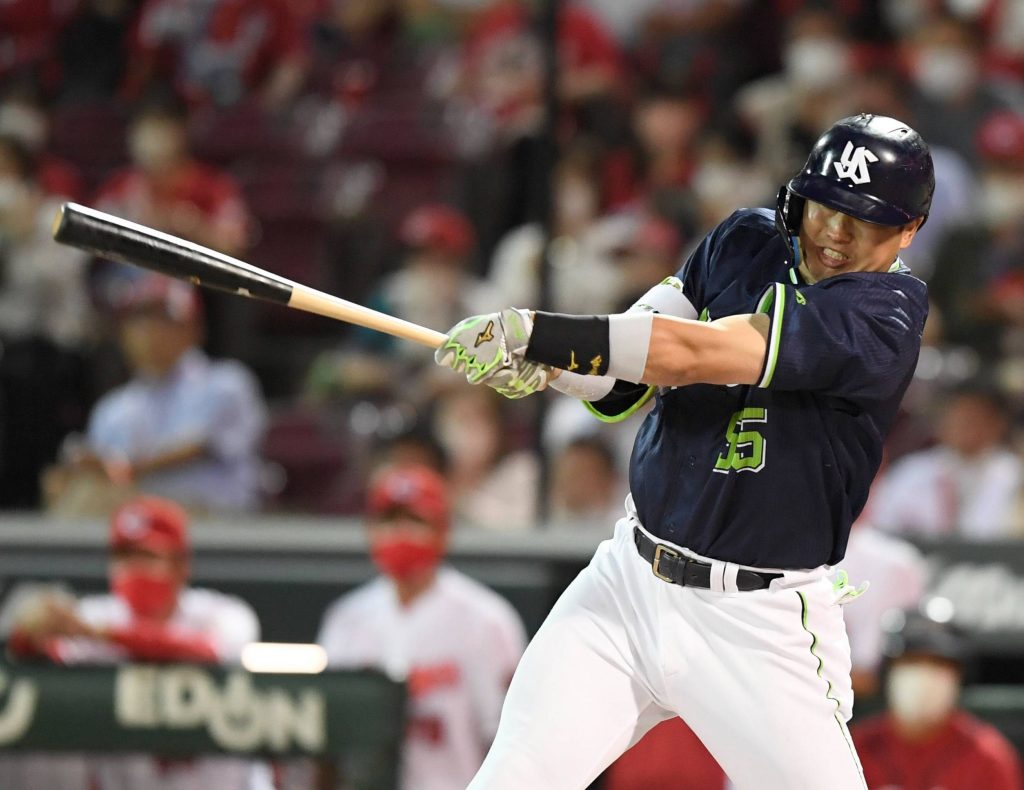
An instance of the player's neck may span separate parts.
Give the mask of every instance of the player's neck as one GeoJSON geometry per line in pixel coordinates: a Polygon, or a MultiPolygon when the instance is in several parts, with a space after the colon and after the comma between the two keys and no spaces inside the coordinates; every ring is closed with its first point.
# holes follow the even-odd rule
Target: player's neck
{"type": "Polygon", "coordinates": [[[407,579],[394,579],[395,588],[401,606],[406,607],[410,605],[431,587],[437,579],[437,568],[432,568],[407,579]]]}

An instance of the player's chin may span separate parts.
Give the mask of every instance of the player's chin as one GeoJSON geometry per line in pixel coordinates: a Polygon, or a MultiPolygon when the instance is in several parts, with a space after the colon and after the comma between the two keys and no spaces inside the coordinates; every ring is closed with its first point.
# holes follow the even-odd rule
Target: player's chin
{"type": "Polygon", "coordinates": [[[838,259],[825,255],[822,248],[816,248],[812,253],[813,264],[810,268],[818,280],[829,277],[856,271],[859,269],[856,261],[852,258],[838,259]]]}

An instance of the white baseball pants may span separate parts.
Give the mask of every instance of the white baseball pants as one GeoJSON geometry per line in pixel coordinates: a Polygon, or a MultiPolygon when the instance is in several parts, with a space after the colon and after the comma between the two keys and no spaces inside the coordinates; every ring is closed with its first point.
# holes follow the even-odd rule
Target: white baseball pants
{"type": "MultiPolygon", "coordinates": [[[[677,715],[684,719],[719,762],[738,790],[867,790],[862,771],[846,725],[852,713],[849,647],[841,610],[824,567],[809,571],[787,571],[766,590],[743,592],[682,587],[658,579],[634,547],[632,533],[636,520],[628,516],[617,523],[613,539],[602,542],[589,566],[567,588],[528,647],[511,682],[494,744],[468,790],[581,790],[659,721],[677,715]]],[[[714,562],[724,573],[711,572],[714,579],[735,579],[734,564],[714,562]]]]}

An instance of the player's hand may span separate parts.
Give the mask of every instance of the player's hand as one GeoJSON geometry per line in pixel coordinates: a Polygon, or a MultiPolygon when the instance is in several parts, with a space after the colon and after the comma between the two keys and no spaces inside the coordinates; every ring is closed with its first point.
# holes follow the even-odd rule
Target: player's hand
{"type": "Polygon", "coordinates": [[[470,384],[486,383],[507,398],[520,398],[544,389],[552,372],[548,366],[526,360],[524,356],[532,329],[532,319],[528,311],[508,308],[500,312],[469,317],[455,325],[448,333],[447,339],[435,353],[435,361],[440,365],[465,374],[470,384]]]}

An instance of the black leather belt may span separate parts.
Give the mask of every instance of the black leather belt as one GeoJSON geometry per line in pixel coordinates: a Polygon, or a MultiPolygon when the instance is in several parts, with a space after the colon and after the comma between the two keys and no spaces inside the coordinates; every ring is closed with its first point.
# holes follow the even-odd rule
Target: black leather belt
{"type": "MultiPolygon", "coordinates": [[[[666,582],[705,589],[711,589],[711,564],[695,560],[687,557],[669,545],[658,543],[650,539],[638,527],[634,527],[634,542],[641,557],[651,565],[654,575],[666,582]]],[[[737,571],[736,584],[739,591],[750,591],[768,588],[772,580],[783,577],[783,573],[772,573],[755,571],[741,568],[737,571]]]]}

